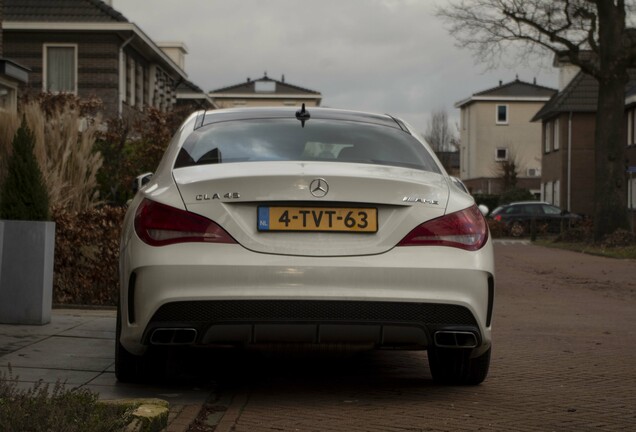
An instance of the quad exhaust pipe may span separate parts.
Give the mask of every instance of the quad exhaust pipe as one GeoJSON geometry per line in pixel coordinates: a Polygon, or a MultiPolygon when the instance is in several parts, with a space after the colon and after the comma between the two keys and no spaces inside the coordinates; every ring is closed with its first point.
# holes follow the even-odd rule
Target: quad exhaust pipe
{"type": "Polygon", "coordinates": [[[158,328],[153,331],[149,342],[154,345],[190,345],[195,343],[197,336],[197,330],[193,328],[158,328]]]}
{"type": "Polygon", "coordinates": [[[448,348],[474,348],[478,346],[478,342],[477,337],[474,333],[465,331],[437,331],[434,335],[434,342],[437,347],[448,348]]]}

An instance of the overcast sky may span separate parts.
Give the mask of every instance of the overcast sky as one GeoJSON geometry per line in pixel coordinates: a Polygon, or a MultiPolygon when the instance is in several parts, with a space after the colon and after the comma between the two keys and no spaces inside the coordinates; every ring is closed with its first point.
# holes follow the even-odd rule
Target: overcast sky
{"type": "Polygon", "coordinates": [[[485,66],[475,63],[471,52],[458,48],[441,21],[434,13],[436,5],[444,4],[446,0],[134,0],[113,0],[113,6],[138,26],[155,41],[181,41],[187,46],[186,71],[191,81],[206,91],[244,82],[247,78],[258,79],[266,73],[271,78],[280,79],[283,74],[288,83],[321,92],[324,106],[393,114],[407,121],[419,131],[424,132],[432,111],[445,108],[454,123],[459,117],[454,103],[480,91],[496,86],[500,80],[508,82],[517,78],[530,82],[536,77],[538,84],[557,87],[557,76],[549,57],[544,66],[507,68],[485,71],[485,66]]]}

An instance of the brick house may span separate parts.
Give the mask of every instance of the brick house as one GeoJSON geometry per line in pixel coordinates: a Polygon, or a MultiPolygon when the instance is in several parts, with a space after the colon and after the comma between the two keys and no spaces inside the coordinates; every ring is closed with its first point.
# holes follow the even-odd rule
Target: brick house
{"type": "Polygon", "coordinates": [[[7,58],[3,58],[3,30],[2,26],[3,18],[3,0],[0,0],[0,111],[17,111],[17,97],[19,85],[28,83],[28,69],[17,63],[7,58]]]}
{"type": "Polygon", "coordinates": [[[499,86],[476,93],[454,105],[460,109],[460,177],[472,193],[497,194],[502,193],[501,164],[508,162],[515,162],[517,175],[517,187],[524,188],[538,195],[540,191],[541,159],[541,126],[531,122],[532,117],[550,98],[557,90],[524,81],[518,79],[505,84],[500,81],[499,86]]]}
{"type": "MultiPolygon", "coordinates": [[[[554,64],[560,68],[560,90],[532,119],[542,125],[542,136],[543,168],[541,182],[542,199],[569,211],[592,216],[594,211],[595,155],[595,126],[598,101],[598,83],[594,78],[578,70],[568,63],[561,63],[557,58],[554,64]]],[[[630,81],[626,88],[625,105],[626,114],[624,136],[628,160],[625,167],[636,165],[636,70],[631,70],[630,81]]],[[[628,194],[632,195],[631,205],[632,213],[636,206],[636,179],[632,179],[628,184],[628,194]]]]}
{"type": "MultiPolygon", "coordinates": [[[[27,94],[36,94],[42,92],[67,92],[75,94],[82,98],[96,97],[102,100],[106,117],[121,116],[126,118],[140,112],[145,106],[152,106],[163,111],[169,111],[177,102],[177,88],[189,81],[181,63],[174,60],[169,48],[165,51],[139,28],[110,6],[110,1],[90,0],[3,0],[3,35],[2,42],[4,55],[30,69],[29,81],[21,86],[21,90],[27,94]]],[[[210,100],[202,94],[204,100],[210,100]]]]}
{"type": "Polygon", "coordinates": [[[322,98],[322,93],[287,83],[284,76],[279,81],[268,77],[266,72],[263,77],[255,80],[247,79],[246,82],[210,91],[209,96],[219,108],[228,108],[250,106],[299,106],[304,102],[307,107],[320,105],[322,98]]]}

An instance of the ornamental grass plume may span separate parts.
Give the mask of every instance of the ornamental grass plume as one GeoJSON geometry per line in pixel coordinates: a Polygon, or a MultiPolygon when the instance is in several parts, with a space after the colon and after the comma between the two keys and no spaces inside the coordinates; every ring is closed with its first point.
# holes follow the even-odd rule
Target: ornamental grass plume
{"type": "MultiPolygon", "coordinates": [[[[95,149],[95,143],[102,124],[101,117],[84,117],[77,103],[62,100],[60,103],[48,104],[44,101],[33,101],[25,103],[20,111],[30,130],[34,140],[34,154],[39,165],[44,183],[48,193],[50,210],[58,208],[74,211],[82,211],[100,204],[97,179],[97,174],[103,162],[102,154],[95,149]]],[[[0,185],[7,174],[7,164],[12,152],[10,143],[20,123],[18,115],[14,113],[0,113],[0,185]]]]}

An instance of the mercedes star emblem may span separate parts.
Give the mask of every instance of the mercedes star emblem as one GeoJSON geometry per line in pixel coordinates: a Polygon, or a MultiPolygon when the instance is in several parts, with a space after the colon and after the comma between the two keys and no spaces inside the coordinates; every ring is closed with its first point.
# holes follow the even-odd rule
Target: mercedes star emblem
{"type": "Polygon", "coordinates": [[[309,188],[311,193],[314,197],[321,198],[327,195],[329,188],[328,183],[324,179],[320,178],[312,181],[309,188]]]}

